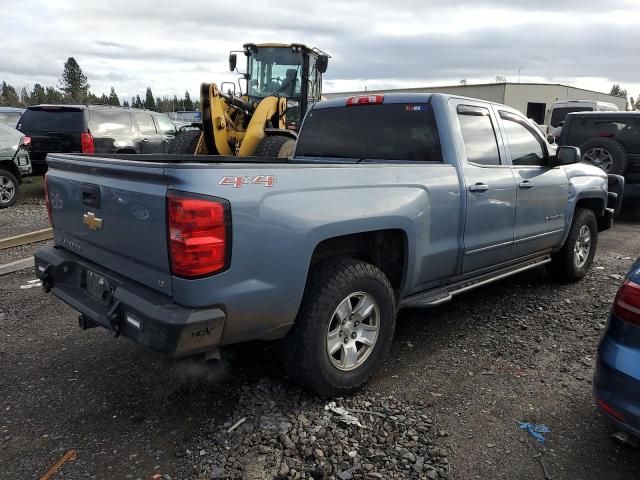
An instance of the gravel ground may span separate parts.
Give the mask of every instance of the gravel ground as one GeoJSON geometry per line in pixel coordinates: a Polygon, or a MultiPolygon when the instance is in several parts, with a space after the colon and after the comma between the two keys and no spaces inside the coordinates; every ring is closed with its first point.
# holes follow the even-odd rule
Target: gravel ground
{"type": "MultiPolygon", "coordinates": [[[[37,288],[19,289],[34,277],[29,269],[0,278],[0,479],[38,478],[67,452],[75,448],[77,459],[66,464],[56,478],[147,479],[158,473],[164,479],[244,478],[248,479],[321,478],[358,478],[545,479],[543,464],[552,479],[640,479],[640,457],[637,450],[610,441],[614,429],[594,408],[591,393],[591,377],[596,345],[620,279],[639,252],[640,207],[632,204],[614,230],[603,234],[594,268],[583,282],[565,287],[550,283],[543,270],[529,272],[458,297],[454,302],[429,310],[406,310],[401,312],[391,353],[385,365],[361,394],[335,401],[334,406],[299,389],[284,376],[274,359],[269,345],[254,343],[223,350],[223,360],[214,366],[190,361],[171,361],[124,339],[113,340],[104,329],[79,331],[74,311],[37,288]],[[542,445],[517,425],[524,421],[544,424],[551,429],[542,445]]],[[[8,261],[22,258],[26,252],[13,250],[2,253],[8,261]]]]}
{"type": "Polygon", "coordinates": [[[21,186],[21,195],[17,202],[11,207],[0,210],[0,238],[4,238],[42,229],[50,227],[49,225],[44,197],[43,176],[28,177],[21,186]]]}

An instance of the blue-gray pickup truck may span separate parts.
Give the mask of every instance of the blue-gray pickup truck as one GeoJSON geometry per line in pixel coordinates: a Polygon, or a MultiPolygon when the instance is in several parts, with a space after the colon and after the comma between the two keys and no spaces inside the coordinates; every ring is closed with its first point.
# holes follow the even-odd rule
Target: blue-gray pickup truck
{"type": "Polygon", "coordinates": [[[155,350],[173,355],[217,355],[220,346],[253,340],[275,341],[285,369],[301,384],[323,395],[343,395],[359,388],[382,362],[391,345],[398,308],[440,305],[457,294],[544,264],[553,278],[567,282],[580,280],[587,272],[594,256],[599,232],[610,228],[619,201],[620,179],[581,162],[578,148],[550,146],[535,125],[510,107],[478,100],[437,94],[365,95],[316,103],[306,115],[292,159],[203,156],[93,156],[49,154],[46,182],[48,207],[54,231],[54,246],[39,249],[35,255],[36,271],[45,288],[80,312],[81,327],[102,326],[155,350]]]}

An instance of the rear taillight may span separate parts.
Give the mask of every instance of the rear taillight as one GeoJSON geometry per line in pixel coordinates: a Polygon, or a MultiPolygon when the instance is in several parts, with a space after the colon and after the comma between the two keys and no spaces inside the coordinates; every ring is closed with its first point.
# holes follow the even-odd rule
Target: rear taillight
{"type": "Polygon", "coordinates": [[[50,202],[48,188],[48,173],[45,173],[44,180],[44,190],[46,206],[48,215],[48,219],[51,226],[53,226],[52,219],[51,205],[50,202]]]}
{"type": "Polygon", "coordinates": [[[603,411],[608,414],[612,417],[620,421],[625,421],[625,418],[623,414],[612,407],[612,406],[600,399],[596,399],[596,405],[603,411]]]}
{"type": "Polygon", "coordinates": [[[363,95],[361,96],[348,97],[346,105],[349,106],[363,105],[378,104],[382,104],[384,100],[384,95],[363,95]]]}
{"type": "Polygon", "coordinates": [[[230,211],[228,202],[221,199],[200,196],[194,197],[173,192],[167,195],[167,205],[168,241],[172,274],[177,276],[189,278],[200,277],[217,273],[227,268],[230,258],[230,211]]]}
{"type": "Polygon", "coordinates": [[[20,142],[20,144],[21,146],[28,147],[31,145],[31,137],[27,136],[23,136],[20,142]]]}
{"type": "Polygon", "coordinates": [[[628,322],[640,325],[640,285],[637,284],[627,279],[620,288],[616,296],[613,307],[613,313],[618,317],[628,322]]]}
{"type": "Polygon", "coordinates": [[[93,136],[89,133],[81,133],[81,152],[86,154],[90,154],[95,153],[95,148],[93,136]]]}

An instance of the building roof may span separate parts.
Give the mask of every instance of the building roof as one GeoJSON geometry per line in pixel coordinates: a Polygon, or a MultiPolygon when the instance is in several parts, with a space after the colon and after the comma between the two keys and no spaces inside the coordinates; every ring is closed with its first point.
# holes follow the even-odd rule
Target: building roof
{"type": "MultiPolygon", "coordinates": [[[[466,84],[444,85],[440,85],[416,87],[385,89],[385,88],[368,90],[366,91],[371,93],[383,91],[389,93],[400,92],[398,93],[406,92],[421,91],[427,89],[431,90],[435,89],[454,88],[479,87],[499,87],[504,85],[521,86],[549,86],[567,88],[592,93],[596,93],[602,95],[614,96],[607,93],[595,91],[569,85],[557,83],[516,82],[502,82],[498,83],[488,83],[466,84]]],[[[359,91],[348,91],[346,92],[325,92],[326,94],[335,95],[348,95],[361,92],[359,91]]]]}

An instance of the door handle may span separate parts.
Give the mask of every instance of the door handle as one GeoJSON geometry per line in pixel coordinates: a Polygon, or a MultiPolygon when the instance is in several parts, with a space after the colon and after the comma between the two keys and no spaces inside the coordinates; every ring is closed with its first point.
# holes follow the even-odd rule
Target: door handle
{"type": "Polygon", "coordinates": [[[149,139],[147,138],[143,138],[141,141],[144,143],[148,143],[149,141],[149,139]]]}
{"type": "Polygon", "coordinates": [[[524,180],[518,184],[518,187],[522,189],[529,189],[534,187],[535,186],[534,183],[528,180],[524,180]]]}
{"type": "Polygon", "coordinates": [[[487,191],[489,188],[488,184],[483,183],[479,182],[475,184],[470,186],[469,187],[469,191],[472,192],[482,193],[487,191]]]}
{"type": "Polygon", "coordinates": [[[163,141],[165,143],[169,143],[170,139],[168,138],[164,138],[163,141]]]}

